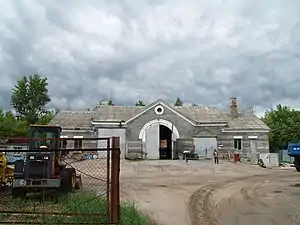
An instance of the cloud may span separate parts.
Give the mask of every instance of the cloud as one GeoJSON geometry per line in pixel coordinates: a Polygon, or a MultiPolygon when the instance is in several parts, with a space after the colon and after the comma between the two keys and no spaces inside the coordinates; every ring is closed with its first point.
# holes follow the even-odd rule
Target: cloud
{"type": "Polygon", "coordinates": [[[1,68],[0,97],[0,105],[5,108],[9,107],[11,89],[20,76],[36,73],[49,77],[49,90],[52,97],[51,107],[64,109],[87,108],[101,100],[111,98],[118,104],[131,104],[140,99],[148,103],[160,97],[173,103],[178,95],[183,101],[215,106],[226,107],[231,96],[237,96],[243,106],[253,106],[260,112],[279,103],[288,104],[296,108],[299,104],[300,72],[300,17],[299,12],[300,4],[298,0],[281,1],[275,0],[271,2],[238,0],[191,0],[187,1],[175,0],[126,0],[120,1],[90,0],[82,1],[76,0],[50,1],[26,0],[22,1],[14,0],[8,1],[0,0],[1,13],[0,18],[0,64],[1,68]]]}

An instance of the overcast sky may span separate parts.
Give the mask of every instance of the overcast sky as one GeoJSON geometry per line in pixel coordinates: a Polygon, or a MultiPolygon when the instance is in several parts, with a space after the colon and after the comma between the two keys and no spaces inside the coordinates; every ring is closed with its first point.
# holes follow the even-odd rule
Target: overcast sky
{"type": "Polygon", "coordinates": [[[148,103],[159,97],[173,103],[178,95],[184,102],[194,102],[202,105],[223,106],[229,102],[229,97],[237,96],[243,106],[254,106],[257,113],[261,113],[266,109],[279,103],[286,104],[297,108],[300,103],[300,4],[299,0],[186,0],[28,0],[0,0],[0,64],[1,68],[0,95],[0,106],[8,108],[12,87],[20,76],[36,73],[49,78],[49,89],[52,99],[51,107],[63,109],[86,108],[98,101],[111,98],[119,105],[133,104],[138,98],[148,103]]]}

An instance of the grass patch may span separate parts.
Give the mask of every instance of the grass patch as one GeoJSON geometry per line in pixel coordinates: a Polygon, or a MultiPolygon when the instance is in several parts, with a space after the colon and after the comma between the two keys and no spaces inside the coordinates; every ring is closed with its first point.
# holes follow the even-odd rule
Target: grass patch
{"type": "MultiPolygon", "coordinates": [[[[107,216],[105,216],[107,204],[104,198],[100,197],[96,197],[90,193],[78,192],[63,196],[55,203],[49,200],[33,199],[7,199],[6,205],[9,209],[33,212],[60,212],[62,215],[46,215],[36,216],[25,215],[9,216],[5,215],[5,222],[9,217],[9,221],[36,222],[42,222],[47,225],[57,225],[65,223],[75,223],[96,224],[109,222],[107,216]],[[65,213],[80,213],[86,215],[69,216],[63,215],[65,213]],[[104,215],[90,215],[93,214],[100,214],[100,213],[104,215]]],[[[140,212],[134,204],[125,203],[121,205],[121,218],[120,225],[151,225],[149,218],[140,212]]],[[[4,214],[0,215],[0,225],[3,220],[4,214]]],[[[3,204],[5,199],[0,199],[3,204]]]]}

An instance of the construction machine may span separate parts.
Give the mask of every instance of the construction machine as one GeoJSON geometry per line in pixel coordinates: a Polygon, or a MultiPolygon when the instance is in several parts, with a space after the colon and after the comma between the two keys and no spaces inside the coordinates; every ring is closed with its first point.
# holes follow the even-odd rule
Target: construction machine
{"type": "Polygon", "coordinates": [[[288,145],[287,150],[287,152],[290,157],[294,157],[294,165],[297,171],[300,172],[300,143],[294,143],[290,142],[288,145]]]}
{"type": "Polygon", "coordinates": [[[3,187],[8,185],[12,183],[14,171],[14,167],[12,166],[7,164],[6,152],[0,152],[0,187],[3,187]]]}
{"type": "Polygon", "coordinates": [[[57,193],[66,193],[75,189],[80,189],[82,186],[81,175],[76,174],[76,170],[64,162],[64,158],[69,152],[64,149],[60,149],[61,141],[66,147],[66,140],[62,140],[60,139],[61,131],[61,127],[54,125],[31,125],[30,128],[29,147],[25,154],[24,159],[15,161],[14,166],[14,177],[12,185],[12,197],[24,197],[27,193],[34,192],[43,192],[49,190],[53,190],[57,193]]]}

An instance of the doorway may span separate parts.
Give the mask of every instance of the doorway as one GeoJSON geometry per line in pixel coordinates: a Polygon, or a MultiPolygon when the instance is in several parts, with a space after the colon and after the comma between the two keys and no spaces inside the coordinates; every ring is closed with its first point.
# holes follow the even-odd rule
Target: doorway
{"type": "Polygon", "coordinates": [[[161,159],[165,159],[169,160],[172,159],[172,131],[167,127],[163,125],[159,125],[159,138],[160,142],[159,151],[159,158],[161,159]]]}

